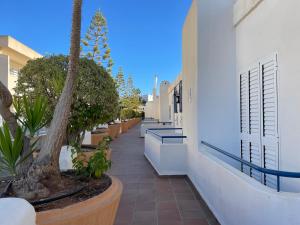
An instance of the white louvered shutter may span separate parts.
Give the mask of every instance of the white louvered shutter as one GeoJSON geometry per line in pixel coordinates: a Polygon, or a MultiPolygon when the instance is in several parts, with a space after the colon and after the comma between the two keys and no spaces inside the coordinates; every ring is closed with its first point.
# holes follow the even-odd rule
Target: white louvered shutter
{"type": "MultiPolygon", "coordinates": [[[[250,162],[258,166],[262,167],[262,158],[261,137],[261,103],[260,92],[261,88],[260,81],[259,64],[254,64],[249,70],[249,126],[250,158],[250,162]]],[[[250,176],[261,182],[262,180],[262,176],[260,172],[251,168],[250,172],[250,176]]]]}
{"type": "MultiPolygon", "coordinates": [[[[249,162],[250,160],[250,154],[249,133],[249,71],[240,74],[240,129],[241,149],[241,158],[249,162]]],[[[246,166],[242,166],[243,173],[244,172],[250,175],[250,171],[248,167],[246,166]]]]}
{"type": "MultiPolygon", "coordinates": [[[[277,76],[277,57],[275,54],[274,56],[265,60],[261,64],[261,69],[262,90],[261,94],[262,104],[262,112],[261,119],[262,123],[261,128],[262,135],[263,161],[263,166],[268,169],[272,169],[279,170],[279,149],[278,126],[278,111],[277,76]]],[[[265,175],[264,180],[265,184],[270,187],[276,188],[277,182],[277,177],[270,175],[265,175]]]]}

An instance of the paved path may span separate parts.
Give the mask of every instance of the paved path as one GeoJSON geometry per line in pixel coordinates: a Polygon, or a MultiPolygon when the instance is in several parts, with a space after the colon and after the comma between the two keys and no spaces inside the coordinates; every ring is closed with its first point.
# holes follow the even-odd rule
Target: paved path
{"type": "Polygon", "coordinates": [[[123,182],[124,188],[123,194],[118,211],[115,225],[217,225],[218,223],[200,196],[196,193],[186,177],[159,177],[150,164],[143,155],[144,149],[144,139],[139,137],[139,126],[136,126],[112,142],[111,146],[112,150],[112,168],[109,173],[117,177],[123,182]]]}

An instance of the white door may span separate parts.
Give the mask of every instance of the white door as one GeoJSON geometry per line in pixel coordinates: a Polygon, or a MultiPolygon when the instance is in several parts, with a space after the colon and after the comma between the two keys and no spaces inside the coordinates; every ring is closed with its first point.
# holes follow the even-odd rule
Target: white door
{"type": "MultiPolygon", "coordinates": [[[[278,170],[279,166],[278,160],[279,156],[278,121],[277,122],[278,114],[277,110],[278,105],[277,88],[277,56],[275,55],[252,66],[246,71],[240,74],[240,108],[241,142],[241,156],[243,159],[261,167],[278,170]]],[[[277,178],[271,175],[264,175],[257,171],[243,166],[243,171],[257,180],[262,182],[270,187],[276,188],[276,184],[277,178]]]]}
{"type": "MultiPolygon", "coordinates": [[[[261,94],[262,104],[262,113],[261,117],[262,125],[261,124],[262,136],[263,160],[264,164],[263,166],[268,169],[272,169],[279,170],[279,148],[278,125],[278,108],[277,77],[277,56],[275,55],[261,62],[261,68],[262,90],[261,94]]],[[[271,187],[276,188],[277,184],[277,177],[270,175],[266,175],[264,181],[266,185],[271,187]]]]}
{"type": "MultiPolygon", "coordinates": [[[[250,162],[250,153],[249,132],[249,72],[247,71],[245,72],[240,74],[240,129],[241,149],[241,158],[245,160],[250,162]]],[[[249,175],[250,175],[250,171],[248,167],[244,166],[242,166],[242,171],[249,175]]]]}
{"type": "MultiPolygon", "coordinates": [[[[261,87],[260,83],[259,63],[252,66],[249,70],[249,131],[250,153],[250,162],[261,167],[262,165],[262,159],[261,136],[261,104],[260,91],[261,87]]],[[[252,169],[250,175],[259,181],[262,181],[262,177],[261,173],[256,170],[252,169]]]]}

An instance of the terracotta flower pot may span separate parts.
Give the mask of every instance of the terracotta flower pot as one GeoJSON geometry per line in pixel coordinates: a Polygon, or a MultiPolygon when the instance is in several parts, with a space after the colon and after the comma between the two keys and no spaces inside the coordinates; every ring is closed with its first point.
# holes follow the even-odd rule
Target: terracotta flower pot
{"type": "Polygon", "coordinates": [[[110,187],[104,192],[99,195],[84,201],[76,203],[61,209],[57,209],[49,210],[37,213],[36,221],[37,225],[113,225],[120,200],[123,188],[122,184],[116,177],[111,177],[112,183],[110,187]]]}
{"type": "Polygon", "coordinates": [[[131,129],[135,124],[134,123],[134,119],[130,119],[132,120],[129,120],[129,128],[131,129]]]}
{"type": "Polygon", "coordinates": [[[108,129],[97,129],[96,131],[92,131],[91,138],[91,144],[94,145],[98,145],[104,138],[109,136],[108,129]]]}
{"type": "MultiPolygon", "coordinates": [[[[90,158],[95,154],[96,148],[98,146],[87,145],[83,145],[82,147],[83,151],[82,152],[78,154],[77,158],[83,161],[84,164],[87,164],[90,158]]],[[[106,158],[107,160],[111,160],[111,153],[112,151],[109,147],[106,151],[106,158]]]]}
{"type": "Polygon", "coordinates": [[[118,123],[114,123],[116,124],[112,124],[108,126],[108,130],[109,136],[113,139],[117,138],[119,136],[120,132],[120,126],[122,126],[118,123]]]}
{"type": "Polygon", "coordinates": [[[128,122],[124,121],[121,123],[122,131],[122,133],[126,133],[128,130],[128,122]]]}

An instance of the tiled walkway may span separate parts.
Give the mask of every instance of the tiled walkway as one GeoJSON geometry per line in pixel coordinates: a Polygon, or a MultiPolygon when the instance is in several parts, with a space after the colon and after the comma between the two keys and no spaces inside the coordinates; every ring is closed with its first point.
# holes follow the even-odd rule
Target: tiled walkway
{"type": "Polygon", "coordinates": [[[123,194],[117,216],[115,225],[217,225],[218,223],[202,199],[194,190],[186,177],[159,177],[143,155],[144,149],[144,139],[139,138],[139,126],[136,126],[111,143],[111,147],[113,151],[112,156],[113,165],[110,174],[116,176],[123,182],[124,188],[123,194]]]}

